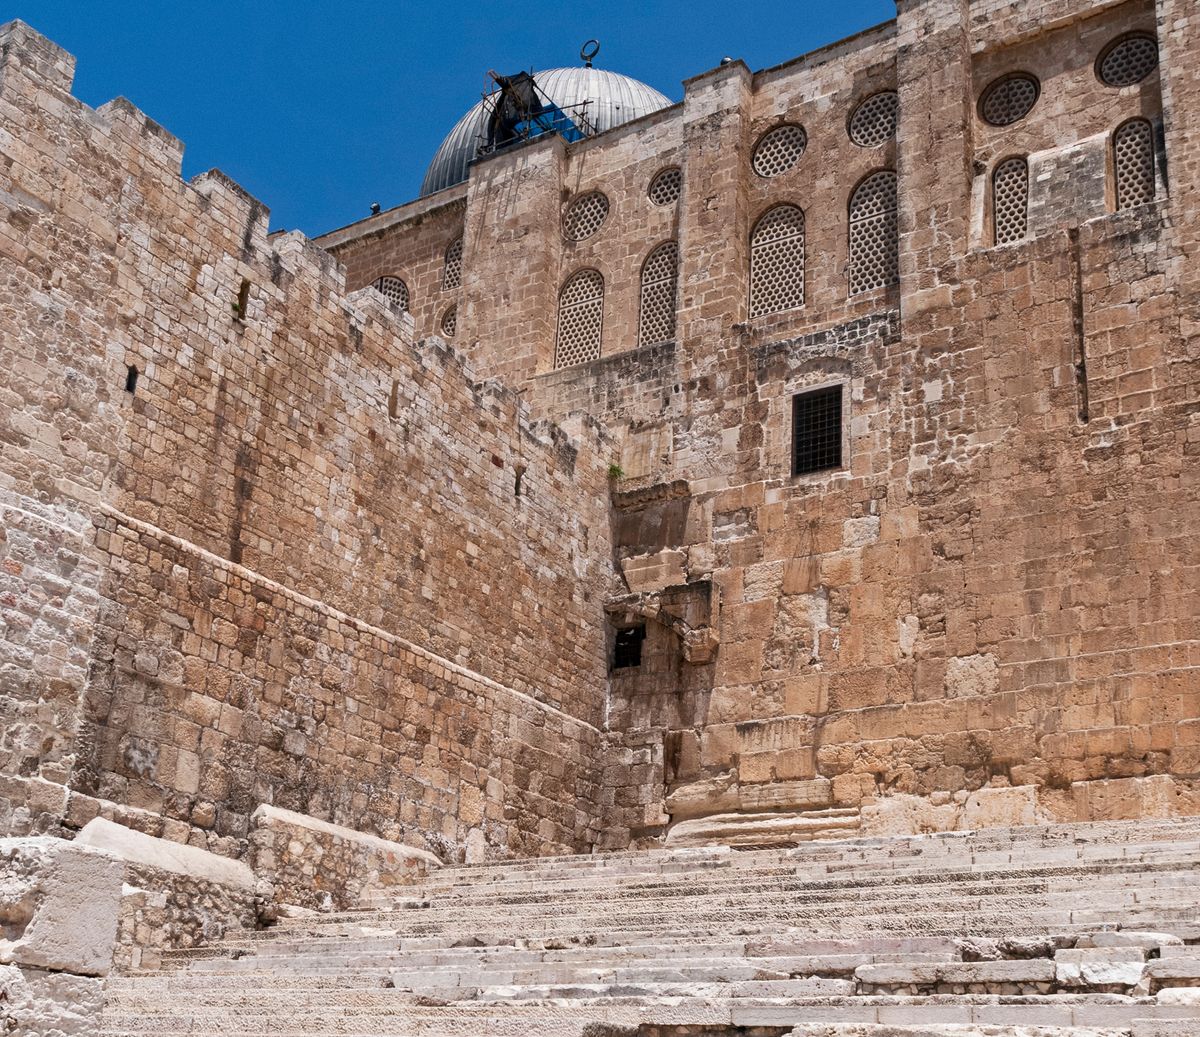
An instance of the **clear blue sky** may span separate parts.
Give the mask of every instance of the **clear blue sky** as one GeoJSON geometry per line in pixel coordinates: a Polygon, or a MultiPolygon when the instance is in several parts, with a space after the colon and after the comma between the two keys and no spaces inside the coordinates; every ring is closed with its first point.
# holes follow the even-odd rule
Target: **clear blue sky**
{"type": "Polygon", "coordinates": [[[678,101],[682,80],[716,65],[725,54],[741,58],[756,71],[894,17],[894,0],[741,0],[559,2],[415,3],[353,0],[18,0],[0,12],[0,22],[19,17],[78,57],[74,94],[93,107],[122,94],[185,142],[184,175],[218,166],[271,208],[271,225],[318,234],[365,216],[372,200],[386,208],[415,198],[426,166],[447,130],[480,95],[488,68],[503,72],[578,64],[579,45],[592,36],[603,41],[597,66],[633,75],[678,101]]]}

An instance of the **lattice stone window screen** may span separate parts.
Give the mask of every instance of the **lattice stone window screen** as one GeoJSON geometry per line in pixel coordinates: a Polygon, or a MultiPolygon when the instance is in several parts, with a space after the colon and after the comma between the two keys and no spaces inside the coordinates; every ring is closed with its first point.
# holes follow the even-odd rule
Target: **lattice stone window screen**
{"type": "Polygon", "coordinates": [[[372,285],[379,291],[393,304],[403,310],[408,312],[410,300],[408,286],[401,278],[389,275],[380,276],[372,285]]]}
{"type": "Polygon", "coordinates": [[[752,160],[752,166],[755,173],[766,178],[776,177],[791,169],[803,156],[807,143],[806,133],[801,126],[793,124],[784,124],[767,131],[759,140],[754,149],[752,160]]]}
{"type": "Polygon", "coordinates": [[[676,304],[678,273],[678,244],[674,241],[668,241],[658,246],[649,254],[642,268],[639,331],[639,343],[644,345],[671,341],[675,338],[676,320],[676,304]]]}
{"type": "Polygon", "coordinates": [[[655,175],[648,188],[648,196],[652,203],[658,206],[665,206],[675,203],[681,195],[682,173],[680,167],[668,167],[655,175]]]}
{"type": "Polygon", "coordinates": [[[1021,240],[1026,236],[1028,224],[1028,184],[1029,178],[1027,161],[1022,157],[1012,157],[999,164],[993,174],[993,219],[995,244],[999,245],[1021,240]]]}
{"type": "Polygon", "coordinates": [[[1157,41],[1147,34],[1135,34],[1116,40],[1103,50],[1097,62],[1097,74],[1099,79],[1108,86],[1123,87],[1141,82],[1157,68],[1159,59],[1157,41]]]}
{"type": "Polygon", "coordinates": [[[457,309],[456,305],[452,305],[444,311],[441,321],[441,328],[444,336],[448,338],[452,338],[456,335],[457,317],[457,309]]]}
{"type": "Polygon", "coordinates": [[[868,176],[856,189],[851,199],[849,210],[850,295],[897,283],[899,276],[897,218],[897,180],[895,171],[882,170],[868,176]]]}
{"type": "Polygon", "coordinates": [[[1033,107],[1040,95],[1040,85],[1037,79],[1028,73],[1012,73],[993,82],[985,90],[980,100],[979,113],[985,121],[994,126],[1008,126],[1025,117],[1033,107]]]}
{"type": "Polygon", "coordinates": [[[443,290],[458,289],[461,284],[463,245],[463,239],[460,237],[451,242],[445,251],[443,277],[443,290]]]}
{"type": "Polygon", "coordinates": [[[852,114],[849,125],[849,135],[852,142],[861,147],[877,147],[895,136],[898,123],[898,94],[893,91],[884,91],[870,96],[860,103],[852,114]]]}
{"type": "Polygon", "coordinates": [[[601,274],[594,270],[584,270],[576,273],[565,283],[560,295],[555,361],[554,368],[561,368],[593,360],[600,356],[603,313],[604,282],[601,274]]]}
{"type": "Polygon", "coordinates": [[[752,232],[750,246],[750,316],[754,317],[800,307],[804,304],[805,220],[800,207],[784,204],[770,209],[759,219],[752,232]]]}
{"type": "Polygon", "coordinates": [[[578,241],[586,239],[598,231],[608,215],[610,202],[602,192],[594,191],[585,194],[574,200],[567,209],[563,221],[563,233],[568,239],[578,241]]]}
{"type": "Polygon", "coordinates": [[[1133,119],[1118,128],[1113,138],[1114,161],[1117,207],[1123,209],[1153,201],[1156,195],[1154,141],[1154,135],[1151,123],[1143,119],[1133,119]]]}

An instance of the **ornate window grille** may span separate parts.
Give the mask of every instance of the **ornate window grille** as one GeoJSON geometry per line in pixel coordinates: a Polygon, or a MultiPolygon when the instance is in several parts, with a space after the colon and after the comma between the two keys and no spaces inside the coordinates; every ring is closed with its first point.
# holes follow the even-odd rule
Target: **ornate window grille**
{"type": "Polygon", "coordinates": [[[894,91],[883,91],[875,94],[863,100],[854,110],[849,123],[849,135],[852,142],[860,147],[871,148],[879,146],[895,136],[898,124],[898,94],[894,91]]]}
{"type": "Polygon", "coordinates": [[[1119,38],[1108,45],[1101,53],[1097,61],[1096,70],[1098,78],[1106,85],[1119,88],[1136,84],[1147,78],[1158,66],[1159,59],[1157,41],[1148,34],[1138,33],[1119,38]]]}
{"type": "Polygon", "coordinates": [[[452,305],[444,311],[441,321],[441,327],[443,334],[446,338],[454,338],[456,333],[457,321],[457,305],[452,305]]]}
{"type": "Polygon", "coordinates": [[[674,341],[676,326],[676,304],[678,273],[678,245],[676,241],[668,241],[659,245],[649,255],[642,267],[639,330],[639,343],[643,345],[674,341]]]}
{"type": "Polygon", "coordinates": [[[1127,121],[1118,128],[1113,137],[1114,165],[1117,207],[1122,210],[1155,200],[1156,194],[1154,132],[1150,121],[1140,118],[1127,121]]]}
{"type": "Polygon", "coordinates": [[[993,220],[995,244],[999,245],[1021,240],[1026,236],[1028,227],[1028,193],[1029,177],[1027,160],[1022,157],[1012,157],[1000,163],[995,169],[993,175],[993,220]]]}
{"type": "Polygon", "coordinates": [[[805,223],[803,211],[795,205],[781,204],[767,211],[754,226],[750,242],[750,288],[749,313],[754,317],[800,307],[804,305],[805,223]]]}
{"type": "Polygon", "coordinates": [[[856,294],[896,283],[899,278],[897,213],[897,180],[895,171],[881,170],[872,174],[861,182],[852,195],[849,208],[850,295],[856,294]]]}
{"type": "Polygon", "coordinates": [[[449,244],[445,252],[443,275],[443,290],[458,289],[461,285],[463,246],[463,238],[459,237],[449,244]]]}
{"type": "Polygon", "coordinates": [[[793,168],[803,155],[807,144],[806,133],[801,126],[793,124],[783,124],[768,131],[760,138],[754,149],[752,160],[752,168],[757,175],[766,178],[776,177],[793,168]]]}
{"type": "Polygon", "coordinates": [[[652,203],[658,206],[665,206],[673,204],[678,200],[681,194],[682,180],[682,173],[680,167],[675,166],[666,168],[657,173],[650,183],[648,190],[648,196],[652,203]]]}
{"type": "Polygon", "coordinates": [[[1035,77],[1028,73],[1019,72],[1006,75],[994,81],[984,90],[979,103],[979,113],[983,120],[994,126],[1002,127],[1016,123],[1031,111],[1040,94],[1040,83],[1035,77]]]}
{"type": "Polygon", "coordinates": [[[410,298],[407,284],[401,278],[391,275],[385,275],[378,278],[373,283],[373,287],[380,292],[394,305],[404,311],[408,311],[410,307],[410,298]]]}
{"type": "Polygon", "coordinates": [[[602,331],[604,284],[602,275],[597,270],[587,269],[573,274],[565,283],[560,293],[557,336],[554,367],[561,368],[594,360],[600,356],[602,331]]]}
{"type": "Polygon", "coordinates": [[[609,211],[609,202],[606,196],[600,192],[594,191],[585,194],[576,199],[568,206],[563,219],[563,235],[570,240],[581,241],[596,233],[605,221],[609,211]]]}

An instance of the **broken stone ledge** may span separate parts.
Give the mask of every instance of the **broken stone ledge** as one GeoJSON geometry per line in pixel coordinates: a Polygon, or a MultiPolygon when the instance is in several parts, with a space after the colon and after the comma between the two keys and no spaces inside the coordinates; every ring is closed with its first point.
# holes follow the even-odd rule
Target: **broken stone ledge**
{"type": "Polygon", "coordinates": [[[251,840],[255,872],[271,881],[278,901],[315,910],[342,910],[369,903],[382,893],[413,884],[443,864],[438,857],[426,850],[385,839],[264,803],[251,816],[251,840]]]}

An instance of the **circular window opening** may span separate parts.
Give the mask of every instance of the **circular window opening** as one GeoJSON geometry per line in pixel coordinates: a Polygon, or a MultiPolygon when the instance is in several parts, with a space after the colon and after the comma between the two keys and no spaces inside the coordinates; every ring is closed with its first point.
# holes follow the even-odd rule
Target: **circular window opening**
{"type": "Polygon", "coordinates": [[[652,203],[658,206],[665,206],[675,203],[681,195],[682,175],[680,167],[670,167],[662,170],[653,177],[648,189],[648,196],[652,203]]]}
{"type": "Polygon", "coordinates": [[[570,240],[581,241],[596,233],[604,222],[609,212],[609,202],[606,196],[598,191],[592,191],[579,197],[572,202],[567,209],[563,219],[563,234],[570,240]]]}
{"type": "Polygon", "coordinates": [[[1002,127],[1016,123],[1032,110],[1040,94],[1040,85],[1037,79],[1028,73],[1019,72],[1010,74],[992,82],[984,91],[979,104],[979,114],[984,121],[994,126],[1002,127]]]}
{"type": "Polygon", "coordinates": [[[754,172],[758,175],[765,178],[777,177],[795,166],[805,152],[807,141],[805,130],[801,126],[793,124],[784,124],[771,129],[760,138],[753,152],[752,165],[754,172]]]}
{"type": "Polygon", "coordinates": [[[895,136],[898,123],[898,94],[893,91],[885,91],[873,95],[865,99],[855,108],[849,123],[849,137],[855,145],[866,148],[877,147],[895,136]]]}
{"type": "Polygon", "coordinates": [[[1156,40],[1148,34],[1140,33],[1125,36],[1113,41],[1101,52],[1096,65],[1097,76],[1104,84],[1113,87],[1123,87],[1136,84],[1148,77],[1158,66],[1158,48],[1156,40]]]}
{"type": "Polygon", "coordinates": [[[452,338],[455,336],[457,324],[457,309],[456,305],[451,305],[443,314],[441,321],[441,329],[446,338],[452,338]]]}

